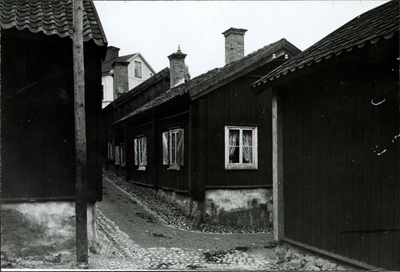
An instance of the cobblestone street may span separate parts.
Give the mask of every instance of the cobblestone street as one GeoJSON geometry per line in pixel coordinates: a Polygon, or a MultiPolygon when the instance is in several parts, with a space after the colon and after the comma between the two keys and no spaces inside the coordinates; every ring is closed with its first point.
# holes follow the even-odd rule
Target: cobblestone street
{"type": "Polygon", "coordinates": [[[191,225],[188,219],[175,212],[173,217],[166,212],[171,210],[167,203],[162,203],[146,191],[142,191],[138,194],[129,193],[129,184],[118,178],[104,176],[104,200],[98,206],[96,220],[98,228],[98,235],[101,242],[100,254],[91,254],[89,269],[138,269],[207,270],[270,270],[278,267],[274,265],[276,255],[273,249],[273,238],[271,233],[234,233],[230,234],[224,233],[210,233],[188,230],[179,226],[191,225]],[[117,215],[112,207],[120,201],[121,210],[129,210],[128,214],[117,215]],[[124,217],[128,218],[130,225],[123,224],[124,217]],[[106,214],[114,217],[118,224],[109,218],[106,214]],[[136,217],[130,217],[130,213],[136,215],[136,217]],[[134,242],[130,237],[137,237],[134,242]],[[142,220],[144,225],[138,225],[142,220]],[[157,210],[150,203],[155,204],[157,210]],[[136,229],[132,230],[133,223],[136,229]]]}
{"type": "Polygon", "coordinates": [[[268,231],[261,232],[238,230],[233,230],[222,226],[218,226],[219,233],[210,233],[209,228],[207,232],[189,230],[182,226],[190,225],[190,220],[184,217],[175,211],[171,213],[172,208],[154,195],[131,184],[109,173],[103,173],[103,201],[97,204],[96,219],[98,246],[90,249],[88,266],[79,266],[75,261],[75,256],[65,254],[42,256],[32,256],[21,258],[8,258],[2,251],[2,270],[13,269],[78,269],[101,270],[210,270],[214,271],[243,270],[262,270],[266,271],[277,270],[348,270],[349,268],[309,254],[302,254],[294,252],[290,249],[277,247],[273,239],[273,234],[268,231]]]}
{"type": "Polygon", "coordinates": [[[102,242],[102,248],[99,254],[91,254],[89,265],[89,269],[109,269],[113,270],[122,269],[157,269],[188,270],[194,269],[201,270],[257,270],[261,269],[266,270],[272,269],[278,267],[273,264],[274,260],[262,254],[262,250],[257,250],[247,253],[245,249],[240,250],[218,251],[212,251],[205,249],[192,249],[171,247],[171,248],[162,247],[144,248],[135,243],[99,210],[97,221],[99,229],[98,233],[102,242]]]}

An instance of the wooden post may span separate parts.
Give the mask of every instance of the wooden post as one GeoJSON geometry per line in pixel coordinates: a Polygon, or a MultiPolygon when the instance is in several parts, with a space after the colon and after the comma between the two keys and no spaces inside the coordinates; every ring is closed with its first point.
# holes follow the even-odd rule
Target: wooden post
{"type": "Polygon", "coordinates": [[[83,5],[82,0],[73,0],[73,62],[74,84],[74,105],[75,127],[75,162],[76,202],[75,206],[76,214],[76,237],[77,259],[78,262],[88,262],[88,249],[87,226],[87,154],[85,105],[85,90],[83,36],[83,5]]]}
{"type": "Polygon", "coordinates": [[[282,106],[280,105],[276,88],[272,89],[268,89],[267,91],[272,92],[272,136],[273,146],[272,144],[273,152],[273,162],[273,197],[274,215],[273,219],[274,227],[274,240],[278,242],[284,237],[284,212],[283,189],[283,163],[282,140],[282,106]]]}

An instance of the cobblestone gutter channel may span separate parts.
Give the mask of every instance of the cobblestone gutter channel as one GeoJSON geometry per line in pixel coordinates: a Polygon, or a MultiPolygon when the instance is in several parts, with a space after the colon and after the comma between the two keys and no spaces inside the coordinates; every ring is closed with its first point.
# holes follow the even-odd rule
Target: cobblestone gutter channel
{"type": "MultiPolygon", "coordinates": [[[[192,229],[193,220],[185,216],[172,204],[165,201],[155,194],[154,190],[136,185],[132,182],[126,181],[124,177],[118,177],[115,173],[108,171],[103,171],[103,177],[112,182],[128,193],[140,204],[146,208],[150,213],[161,221],[165,223],[180,229],[188,230],[192,229]]],[[[200,231],[210,233],[272,233],[273,229],[269,227],[232,226],[205,224],[200,224],[200,231]]]]}

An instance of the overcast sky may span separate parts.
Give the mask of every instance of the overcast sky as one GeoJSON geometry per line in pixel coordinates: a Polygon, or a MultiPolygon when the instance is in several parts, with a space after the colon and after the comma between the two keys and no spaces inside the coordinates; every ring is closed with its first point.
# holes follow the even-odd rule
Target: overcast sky
{"type": "Polygon", "coordinates": [[[350,20],[363,13],[386,2],[382,0],[361,0],[355,1],[345,0],[323,1],[94,1],[95,5],[108,40],[108,45],[120,48],[120,56],[140,52],[156,72],[170,65],[167,56],[177,51],[179,44],[183,53],[187,54],[185,61],[188,66],[192,78],[215,68],[225,66],[224,37],[221,33],[231,27],[247,29],[245,36],[245,55],[255,51],[267,45],[284,38],[302,50],[307,48],[350,20]]]}

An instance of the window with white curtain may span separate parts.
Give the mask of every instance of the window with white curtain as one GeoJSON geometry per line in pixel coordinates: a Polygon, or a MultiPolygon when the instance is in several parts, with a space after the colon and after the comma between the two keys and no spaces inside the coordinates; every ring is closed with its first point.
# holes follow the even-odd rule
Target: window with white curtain
{"type": "Polygon", "coordinates": [[[227,170],[236,169],[258,169],[258,154],[257,127],[253,126],[225,126],[225,167],[227,170]]]}

